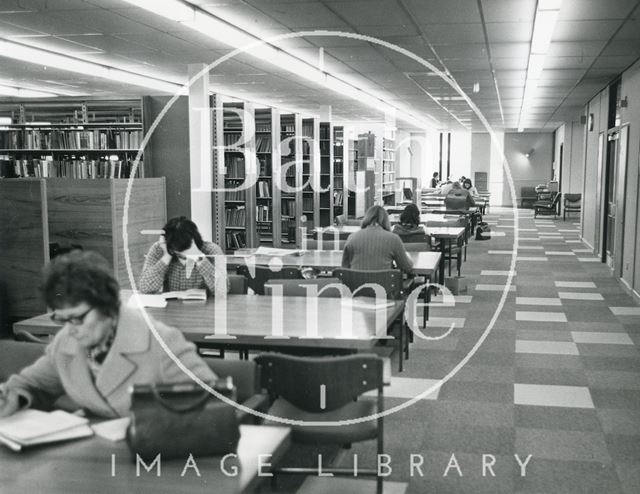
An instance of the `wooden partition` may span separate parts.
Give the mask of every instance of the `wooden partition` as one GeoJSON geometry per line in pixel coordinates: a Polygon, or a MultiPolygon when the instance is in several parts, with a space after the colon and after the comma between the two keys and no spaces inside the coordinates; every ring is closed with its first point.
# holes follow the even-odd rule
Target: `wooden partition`
{"type": "Polygon", "coordinates": [[[47,221],[46,182],[42,179],[0,179],[0,309],[6,319],[10,317],[17,318],[29,317],[44,312],[45,307],[39,298],[38,289],[42,267],[49,259],[49,235],[47,221]]]}
{"type": "Polygon", "coordinates": [[[128,179],[93,180],[45,179],[13,179],[0,181],[0,281],[5,285],[7,313],[11,319],[29,317],[44,312],[45,306],[39,301],[37,291],[43,266],[49,259],[49,243],[57,243],[64,248],[79,245],[85,250],[95,250],[109,261],[122,288],[131,288],[125,260],[125,244],[128,251],[133,276],[138,281],[148,248],[157,240],[158,235],[143,235],[142,230],[160,230],[166,222],[165,178],[160,178],[134,179],[129,198],[126,229],[123,229],[128,179]]]}

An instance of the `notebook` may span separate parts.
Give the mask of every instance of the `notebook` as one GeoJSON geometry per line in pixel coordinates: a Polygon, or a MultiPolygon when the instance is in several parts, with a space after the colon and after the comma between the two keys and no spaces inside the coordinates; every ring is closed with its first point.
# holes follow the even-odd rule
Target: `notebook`
{"type": "Polygon", "coordinates": [[[28,409],[20,411],[13,415],[0,419],[0,443],[4,444],[15,451],[19,451],[24,447],[53,442],[75,439],[94,435],[88,424],[88,419],[60,410],[50,412],[28,409]]]}
{"type": "Polygon", "coordinates": [[[207,301],[207,295],[205,289],[198,289],[194,288],[183,291],[176,291],[166,292],[162,294],[165,300],[170,299],[177,299],[185,301],[183,302],[198,301],[207,301]]]}

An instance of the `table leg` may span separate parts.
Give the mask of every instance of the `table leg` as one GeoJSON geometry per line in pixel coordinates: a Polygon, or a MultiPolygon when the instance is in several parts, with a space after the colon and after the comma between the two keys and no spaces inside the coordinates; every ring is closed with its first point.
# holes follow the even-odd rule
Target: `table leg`
{"type": "Polygon", "coordinates": [[[451,243],[452,245],[451,239],[448,239],[449,252],[448,259],[449,260],[448,267],[448,276],[451,277],[451,272],[452,254],[452,250],[451,243]]]}
{"type": "Polygon", "coordinates": [[[440,249],[441,251],[441,256],[439,270],[439,278],[438,282],[441,284],[445,284],[444,283],[445,272],[444,274],[445,267],[445,259],[446,255],[445,240],[441,239],[440,249]]]}

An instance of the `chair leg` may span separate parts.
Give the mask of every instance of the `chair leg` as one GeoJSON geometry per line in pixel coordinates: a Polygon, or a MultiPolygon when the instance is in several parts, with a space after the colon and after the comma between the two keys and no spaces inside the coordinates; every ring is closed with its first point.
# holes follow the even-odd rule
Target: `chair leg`
{"type": "Polygon", "coordinates": [[[404,322],[402,321],[400,322],[399,341],[399,372],[403,372],[403,368],[404,346],[404,322]]]}

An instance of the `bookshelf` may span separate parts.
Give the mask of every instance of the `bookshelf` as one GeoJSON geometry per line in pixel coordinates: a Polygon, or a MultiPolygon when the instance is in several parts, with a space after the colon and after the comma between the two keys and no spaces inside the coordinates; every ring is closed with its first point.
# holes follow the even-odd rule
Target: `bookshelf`
{"type": "Polygon", "coordinates": [[[395,205],[396,172],[395,155],[395,140],[384,136],[383,141],[382,156],[382,200],[385,205],[395,205]]]}
{"type": "Polygon", "coordinates": [[[324,227],[333,225],[334,220],[334,208],[335,182],[334,169],[335,165],[334,158],[334,147],[332,144],[332,126],[330,122],[319,122],[319,155],[320,161],[318,197],[319,195],[319,226],[324,227]]]}
{"type": "Polygon", "coordinates": [[[345,157],[344,132],[344,127],[336,125],[333,129],[333,171],[332,175],[333,179],[333,219],[340,215],[346,214],[346,192],[344,171],[345,157]]]}
{"type": "Polygon", "coordinates": [[[318,136],[316,121],[311,118],[306,119],[302,119],[302,137],[301,141],[302,147],[302,213],[303,217],[302,221],[308,228],[319,225],[319,217],[317,203],[318,196],[317,177],[318,170],[316,165],[317,156],[316,147],[318,136]]]}
{"type": "Polygon", "coordinates": [[[270,108],[255,109],[255,135],[258,178],[256,184],[256,227],[258,243],[262,245],[275,245],[276,232],[274,221],[277,212],[275,207],[276,201],[279,196],[274,189],[273,168],[274,156],[277,146],[277,137],[279,125],[276,112],[270,108]]]}
{"type": "MultiPolygon", "coordinates": [[[[140,99],[120,101],[67,101],[53,102],[43,101],[28,103],[0,104],[0,115],[11,119],[12,123],[0,126],[0,177],[11,178],[61,178],[74,179],[129,178],[134,169],[134,163],[143,139],[142,106],[140,99]]],[[[145,176],[144,164],[141,159],[134,176],[140,178],[145,176]]]]}
{"type": "MultiPolygon", "coordinates": [[[[299,163],[302,155],[302,143],[300,137],[302,133],[302,120],[299,114],[282,114],[280,118],[280,146],[281,159],[278,182],[280,185],[279,189],[280,201],[280,235],[279,242],[282,247],[297,245],[300,240],[298,234],[301,225],[302,195],[299,189],[302,182],[302,168],[299,163]]],[[[277,221],[278,216],[274,215],[277,221]]]]}
{"type": "MultiPolygon", "coordinates": [[[[255,159],[256,139],[253,109],[249,104],[240,102],[223,103],[222,115],[217,116],[222,119],[221,125],[217,125],[218,132],[223,132],[218,141],[223,143],[224,182],[224,231],[225,251],[229,252],[248,247],[253,247],[257,246],[256,231],[256,219],[257,209],[256,198],[258,166],[255,159]]],[[[267,145],[261,142],[262,147],[267,145]]]]}
{"type": "Polygon", "coordinates": [[[348,191],[347,189],[348,197],[348,216],[355,218],[356,217],[356,194],[355,190],[356,178],[356,173],[358,169],[358,141],[355,139],[349,139],[344,141],[347,148],[345,153],[348,157],[348,191]]]}

